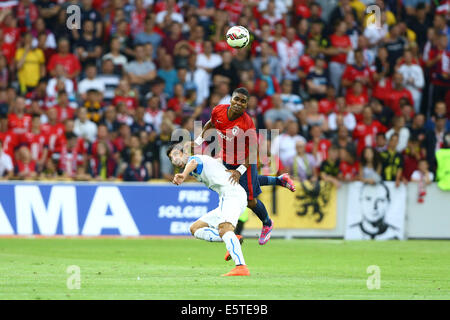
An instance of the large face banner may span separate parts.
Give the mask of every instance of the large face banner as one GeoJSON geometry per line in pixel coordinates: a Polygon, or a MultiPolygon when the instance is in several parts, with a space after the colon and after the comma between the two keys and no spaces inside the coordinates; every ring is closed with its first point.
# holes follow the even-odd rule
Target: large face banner
{"type": "Polygon", "coordinates": [[[350,184],[348,192],[347,220],[346,225],[345,239],[352,240],[362,240],[366,239],[385,240],[404,239],[405,210],[406,202],[406,189],[403,184],[396,188],[394,182],[386,182],[373,185],[358,182],[350,184]]]}

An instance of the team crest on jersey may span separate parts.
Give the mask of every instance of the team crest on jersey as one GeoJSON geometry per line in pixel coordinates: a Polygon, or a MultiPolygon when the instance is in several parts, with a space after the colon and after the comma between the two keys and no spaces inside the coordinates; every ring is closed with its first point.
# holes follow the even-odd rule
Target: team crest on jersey
{"type": "Polygon", "coordinates": [[[236,126],[232,128],[232,132],[233,136],[237,136],[239,132],[239,128],[240,127],[236,126]]]}

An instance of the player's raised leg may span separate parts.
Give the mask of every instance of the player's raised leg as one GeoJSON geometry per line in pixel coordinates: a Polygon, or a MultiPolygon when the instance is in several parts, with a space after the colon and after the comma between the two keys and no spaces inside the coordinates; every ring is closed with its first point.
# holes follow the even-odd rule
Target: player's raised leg
{"type": "Polygon", "coordinates": [[[190,227],[191,234],[198,239],[207,240],[205,241],[214,242],[222,242],[222,238],[221,238],[217,229],[209,227],[208,223],[205,222],[201,220],[196,220],[190,227]]]}
{"type": "Polygon", "coordinates": [[[269,176],[264,176],[260,175],[259,174],[258,179],[260,186],[273,185],[278,185],[286,188],[293,192],[296,191],[296,187],[294,182],[293,181],[289,176],[290,175],[286,173],[277,177],[269,176]]]}
{"type": "Polygon", "coordinates": [[[234,232],[234,228],[232,224],[228,222],[220,223],[218,227],[219,231],[219,234],[222,238],[232,258],[235,263],[236,267],[229,272],[222,276],[249,276],[250,274],[245,262],[240,242],[234,232]]]}

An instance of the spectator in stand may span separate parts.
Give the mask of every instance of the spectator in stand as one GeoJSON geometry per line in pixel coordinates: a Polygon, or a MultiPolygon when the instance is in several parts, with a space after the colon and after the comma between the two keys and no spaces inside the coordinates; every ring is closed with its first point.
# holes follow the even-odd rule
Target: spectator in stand
{"type": "Polygon", "coordinates": [[[331,144],[340,148],[352,149],[356,151],[356,147],[347,128],[343,125],[340,125],[335,136],[331,142],[331,144]]]}
{"type": "Polygon", "coordinates": [[[398,133],[393,133],[388,141],[387,150],[380,153],[382,168],[381,174],[384,181],[395,181],[395,186],[399,187],[402,179],[403,163],[403,158],[401,154],[396,151],[399,139],[398,133]]]}
{"type": "Polygon", "coordinates": [[[58,161],[58,170],[61,176],[66,179],[85,180],[89,180],[89,177],[86,172],[87,157],[86,152],[84,141],[82,138],[78,138],[75,134],[71,132],[67,132],[64,138],[64,142],[62,146],[60,154],[53,154],[54,159],[58,161]]]}
{"type": "Polygon", "coordinates": [[[354,114],[357,120],[360,121],[362,117],[361,116],[362,111],[364,107],[368,104],[369,100],[367,92],[365,92],[362,82],[358,79],[354,81],[352,87],[347,90],[346,99],[346,103],[348,108],[350,112],[354,114]]]}
{"type": "Polygon", "coordinates": [[[134,39],[134,43],[135,45],[140,44],[144,44],[151,43],[153,47],[154,51],[153,59],[154,58],[156,58],[156,54],[157,50],[161,43],[163,38],[162,37],[159,33],[155,31],[155,18],[153,15],[149,15],[145,20],[144,26],[144,30],[136,35],[134,39]]]}
{"type": "Polygon", "coordinates": [[[338,130],[340,125],[345,126],[349,131],[353,131],[355,129],[357,122],[354,114],[350,112],[347,106],[345,97],[339,96],[336,100],[336,111],[328,115],[328,128],[331,132],[338,130]]]}
{"type": "Polygon", "coordinates": [[[76,43],[76,52],[78,57],[80,61],[83,66],[90,64],[95,64],[102,55],[102,49],[100,41],[95,35],[95,29],[94,22],[90,20],[85,20],[83,24],[82,32],[80,37],[76,43]]]}
{"type": "Polygon", "coordinates": [[[348,88],[357,80],[361,82],[365,89],[365,91],[371,86],[372,80],[372,75],[373,73],[370,68],[366,63],[364,57],[362,49],[356,49],[354,55],[355,59],[355,63],[352,65],[347,65],[342,76],[342,85],[344,88],[348,88]]]}
{"type": "Polygon", "coordinates": [[[14,171],[16,179],[25,179],[23,180],[33,179],[37,177],[37,167],[36,162],[32,159],[30,150],[25,146],[21,146],[17,152],[16,162],[14,171]]]}
{"type": "Polygon", "coordinates": [[[97,69],[95,65],[86,65],[85,70],[86,78],[85,78],[79,82],[78,87],[78,92],[81,96],[81,98],[84,102],[86,100],[88,91],[94,89],[98,91],[103,95],[103,93],[105,90],[105,84],[97,75],[97,69]]]}
{"type": "Polygon", "coordinates": [[[444,136],[446,132],[446,124],[447,120],[445,116],[439,115],[435,117],[435,126],[434,130],[428,130],[426,134],[425,144],[427,148],[426,155],[427,153],[427,159],[430,165],[431,170],[434,172],[436,169],[436,160],[435,155],[436,151],[437,151],[443,147],[444,140],[444,136]]]}
{"type": "Polygon", "coordinates": [[[306,113],[306,120],[309,127],[315,126],[319,126],[324,132],[328,132],[328,125],[327,116],[321,113],[319,113],[319,106],[317,100],[313,99],[310,99],[306,104],[305,102],[306,108],[305,107],[306,113]]]}
{"type": "Polygon", "coordinates": [[[374,147],[376,135],[380,132],[385,133],[386,129],[381,123],[374,119],[372,110],[369,106],[365,106],[363,110],[362,116],[362,121],[358,122],[353,133],[353,138],[357,140],[357,155],[360,155],[362,151],[365,147],[374,147]]]}
{"type": "Polygon", "coordinates": [[[404,55],[404,62],[397,70],[398,73],[402,74],[405,88],[410,91],[414,102],[414,109],[416,113],[420,113],[420,108],[422,96],[422,89],[425,83],[423,71],[419,64],[413,62],[413,55],[411,50],[405,50],[404,55]]]}
{"type": "Polygon", "coordinates": [[[66,71],[63,65],[59,64],[55,68],[55,72],[54,76],[48,81],[46,89],[47,98],[48,102],[47,107],[51,107],[52,105],[56,103],[56,99],[59,92],[63,90],[68,94],[70,100],[75,100],[74,89],[74,82],[67,77],[66,71]]]}
{"type": "Polygon", "coordinates": [[[23,46],[17,49],[15,56],[16,67],[18,71],[17,74],[20,86],[21,93],[24,94],[34,89],[38,84],[40,79],[45,76],[45,60],[43,52],[38,48],[32,46],[32,37],[31,33],[26,33],[23,38],[23,46]]]}
{"type": "Polygon", "coordinates": [[[391,136],[395,133],[398,134],[399,139],[398,142],[396,151],[400,153],[402,153],[406,148],[410,137],[410,133],[409,129],[405,126],[405,118],[402,116],[395,116],[393,120],[393,127],[386,132],[386,138],[389,142],[391,136]]]}
{"type": "Polygon", "coordinates": [[[61,38],[58,42],[58,52],[51,57],[49,63],[47,64],[47,68],[53,78],[56,76],[56,70],[55,72],[56,65],[62,65],[66,71],[67,77],[73,80],[77,78],[81,71],[81,65],[79,60],[76,55],[70,53],[70,44],[69,40],[65,38],[61,38]]]}
{"type": "Polygon", "coordinates": [[[330,82],[329,70],[325,68],[326,63],[324,54],[319,54],[316,59],[314,67],[311,68],[309,73],[306,78],[306,86],[309,96],[315,99],[319,100],[326,97],[327,88],[330,82]]]}
{"type": "Polygon", "coordinates": [[[256,80],[255,89],[257,92],[259,85],[259,81],[262,80],[266,81],[268,85],[267,91],[267,95],[271,96],[276,93],[280,93],[281,91],[279,84],[275,76],[271,76],[270,73],[270,65],[266,63],[262,65],[262,72],[261,77],[256,80]]]}
{"type": "Polygon", "coordinates": [[[239,80],[238,71],[232,63],[232,59],[233,57],[230,51],[222,51],[222,63],[218,66],[213,69],[211,74],[212,76],[212,81],[214,86],[218,86],[218,83],[225,82],[229,84],[230,88],[235,88],[239,85],[239,80]]]}
{"type": "Polygon", "coordinates": [[[354,181],[359,180],[359,164],[356,160],[356,155],[354,154],[355,150],[353,149],[349,149],[341,148],[339,151],[340,162],[339,167],[341,175],[341,180],[345,182],[350,182],[354,181]]]}
{"type": "Polygon", "coordinates": [[[261,50],[260,55],[252,59],[255,75],[256,78],[261,78],[262,64],[269,64],[270,68],[270,75],[275,76],[278,81],[280,81],[282,77],[281,72],[281,66],[279,57],[273,54],[273,50],[271,46],[265,38],[265,41],[261,42],[260,47],[261,50]]]}
{"type": "Polygon", "coordinates": [[[277,42],[277,51],[280,61],[283,79],[288,79],[298,83],[300,79],[299,78],[297,72],[299,65],[300,58],[304,52],[304,44],[300,40],[296,39],[296,33],[295,28],[289,27],[286,31],[286,37],[281,40],[277,42]]]}
{"type": "Polygon", "coordinates": [[[434,179],[434,174],[429,169],[429,165],[425,158],[418,161],[418,168],[412,173],[411,177],[411,181],[414,182],[420,182],[424,184],[425,185],[429,185],[434,179]]]}
{"type": "Polygon", "coordinates": [[[72,108],[69,104],[69,99],[67,93],[64,91],[60,91],[58,94],[57,102],[54,106],[53,108],[55,108],[57,112],[57,122],[63,123],[66,119],[74,119],[75,115],[75,109],[72,108]]]}
{"type": "Polygon", "coordinates": [[[437,101],[434,108],[434,112],[430,119],[426,122],[425,127],[428,130],[434,130],[437,118],[438,117],[448,118],[447,119],[445,129],[446,131],[450,131],[450,120],[449,122],[450,117],[450,113],[447,111],[445,102],[443,101],[437,101]]]}
{"type": "Polygon", "coordinates": [[[89,142],[91,143],[95,141],[97,134],[97,128],[96,124],[87,117],[88,113],[86,108],[83,107],[78,109],[78,117],[75,121],[74,126],[74,133],[79,137],[81,137],[85,139],[89,142]]]}
{"type": "Polygon", "coordinates": [[[110,59],[112,60],[115,67],[115,73],[119,74],[120,75],[125,67],[127,65],[128,61],[127,57],[121,52],[121,43],[119,38],[117,37],[113,37],[110,42],[110,52],[106,54],[101,58],[104,60],[110,59]]]}
{"type": "Polygon", "coordinates": [[[138,45],[135,47],[136,59],[126,65],[125,70],[127,77],[129,81],[132,86],[138,89],[139,93],[143,95],[147,92],[148,88],[148,82],[153,80],[156,76],[156,68],[155,64],[151,61],[145,61],[144,56],[144,48],[142,45],[138,45]]]}
{"type": "Polygon", "coordinates": [[[306,145],[306,152],[310,153],[314,156],[316,164],[320,166],[323,161],[328,158],[328,151],[331,145],[331,142],[323,136],[323,132],[320,126],[316,125],[312,125],[310,128],[310,138],[306,145]]]}
{"type": "Polygon", "coordinates": [[[374,184],[381,182],[381,170],[382,168],[379,155],[377,151],[372,147],[367,147],[363,149],[361,156],[361,161],[359,167],[359,178],[363,183],[374,184]]]}
{"type": "Polygon", "coordinates": [[[298,178],[298,180],[302,182],[306,180],[316,181],[318,177],[318,166],[315,159],[313,155],[305,151],[305,141],[296,141],[296,154],[290,167],[290,172],[293,178],[298,178]]]}
{"type": "Polygon", "coordinates": [[[22,141],[24,134],[30,130],[31,126],[32,119],[31,115],[26,113],[26,100],[22,97],[17,97],[14,104],[14,107],[8,116],[8,129],[12,131],[15,134],[19,141],[22,141]]]}
{"type": "Polygon", "coordinates": [[[400,29],[399,25],[391,25],[389,28],[389,33],[384,45],[388,52],[388,59],[389,65],[391,70],[394,70],[397,63],[398,59],[402,57],[405,49],[407,48],[407,39],[406,39],[400,35],[400,29]]]}
{"type": "Polygon", "coordinates": [[[339,154],[339,148],[335,146],[331,146],[328,151],[328,157],[320,166],[319,173],[320,179],[326,182],[332,183],[335,187],[339,188],[341,184],[339,181],[342,175],[341,176],[339,165],[340,167],[339,154]]]}
{"type": "Polygon", "coordinates": [[[13,176],[14,170],[13,162],[11,157],[8,153],[4,152],[3,146],[4,142],[1,138],[0,141],[0,180],[7,179],[11,178],[13,176]]]}
{"type": "Polygon", "coordinates": [[[272,97],[272,108],[267,111],[264,115],[264,121],[266,129],[269,130],[273,129],[273,123],[278,120],[285,122],[290,121],[295,121],[296,119],[291,111],[285,107],[279,94],[274,94],[272,97]]]}
{"type": "MultiPolygon", "coordinates": [[[[450,54],[447,48],[448,44],[448,35],[442,34],[437,37],[436,46],[431,48],[426,63],[426,67],[430,68],[431,87],[432,105],[435,105],[437,101],[442,100],[446,95],[449,90],[450,84],[450,54]]],[[[431,110],[427,110],[428,114],[431,110]]]]}
{"type": "Polygon", "coordinates": [[[293,92],[293,85],[291,80],[284,79],[281,85],[281,94],[280,96],[284,107],[291,111],[291,112],[295,114],[297,113],[304,108],[303,102],[301,97],[293,92]]]}
{"type": "Polygon", "coordinates": [[[320,100],[318,106],[318,112],[327,116],[331,113],[336,111],[336,92],[335,88],[331,85],[329,85],[326,92],[326,97],[320,100]]]}
{"type": "Polygon", "coordinates": [[[405,181],[410,181],[412,173],[416,170],[418,166],[418,162],[422,159],[426,159],[426,150],[420,141],[417,136],[411,136],[411,138],[409,139],[407,148],[402,153],[404,162],[403,169],[403,177],[405,181]]]}
{"type": "Polygon", "coordinates": [[[297,121],[288,121],[286,128],[286,132],[281,134],[272,140],[271,149],[271,154],[279,157],[284,167],[289,167],[290,162],[292,165],[292,161],[295,156],[296,152],[295,147],[297,141],[301,141],[306,142],[305,138],[298,134],[299,129],[297,121]]]}
{"type": "Polygon", "coordinates": [[[330,80],[331,84],[335,87],[337,93],[340,94],[341,86],[341,79],[346,67],[347,54],[352,50],[352,46],[350,38],[346,33],[347,26],[345,21],[339,21],[335,27],[335,32],[329,36],[329,42],[330,46],[326,49],[326,53],[330,58],[329,71],[330,69],[330,80]]]}
{"type": "Polygon", "coordinates": [[[101,73],[96,78],[103,83],[104,87],[103,98],[105,103],[111,103],[115,95],[115,91],[119,84],[120,80],[120,76],[114,73],[114,62],[110,59],[103,59],[102,62],[102,66],[101,73]]]}
{"type": "Polygon", "coordinates": [[[115,173],[117,169],[117,165],[113,157],[111,156],[112,152],[109,146],[105,142],[101,142],[97,144],[97,148],[96,155],[91,158],[89,162],[89,172],[92,177],[97,180],[110,180],[115,178],[115,173]]]}
{"type": "Polygon", "coordinates": [[[400,115],[401,111],[400,104],[400,100],[405,97],[411,105],[414,105],[414,101],[411,93],[404,85],[404,79],[401,73],[396,72],[393,76],[392,81],[392,87],[390,91],[385,94],[386,98],[385,99],[386,104],[396,115],[400,115]]]}

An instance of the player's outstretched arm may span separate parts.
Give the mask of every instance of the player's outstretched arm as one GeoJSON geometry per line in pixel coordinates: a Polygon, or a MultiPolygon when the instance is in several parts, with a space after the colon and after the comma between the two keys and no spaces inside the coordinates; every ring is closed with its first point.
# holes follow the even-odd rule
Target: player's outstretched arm
{"type": "Polygon", "coordinates": [[[210,129],[214,128],[214,125],[212,120],[210,119],[205,125],[201,133],[196,139],[195,141],[197,145],[201,145],[203,143],[204,139],[205,138],[203,138],[206,132],[210,129]]]}
{"type": "Polygon", "coordinates": [[[195,159],[191,159],[186,165],[184,171],[181,173],[175,175],[173,181],[174,184],[179,185],[185,180],[187,176],[197,168],[198,164],[196,160],[195,159]]]}

